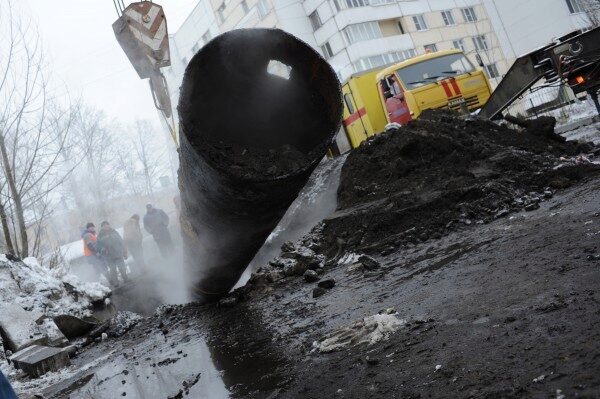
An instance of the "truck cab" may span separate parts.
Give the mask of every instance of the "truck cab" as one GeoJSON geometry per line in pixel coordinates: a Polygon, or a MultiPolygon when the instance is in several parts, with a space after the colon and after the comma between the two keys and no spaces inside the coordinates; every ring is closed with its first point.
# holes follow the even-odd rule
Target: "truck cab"
{"type": "Polygon", "coordinates": [[[455,110],[467,109],[471,111],[478,109],[487,101],[491,94],[491,88],[483,70],[475,68],[461,50],[445,50],[421,55],[388,67],[379,72],[376,77],[379,97],[387,119],[388,123],[396,122],[402,125],[418,117],[424,110],[445,108],[455,110]]]}

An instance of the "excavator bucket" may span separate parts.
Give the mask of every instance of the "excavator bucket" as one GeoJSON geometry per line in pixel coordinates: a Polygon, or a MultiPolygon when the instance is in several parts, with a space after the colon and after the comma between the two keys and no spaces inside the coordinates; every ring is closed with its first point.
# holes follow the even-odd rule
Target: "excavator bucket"
{"type": "Polygon", "coordinates": [[[160,71],[162,67],[170,66],[170,56],[167,23],[163,9],[160,5],[147,1],[133,2],[124,9],[122,14],[113,24],[113,29],[117,40],[141,79],[150,79],[150,84],[156,107],[164,112],[166,117],[170,117],[172,112],[171,103],[165,81],[160,71]]]}

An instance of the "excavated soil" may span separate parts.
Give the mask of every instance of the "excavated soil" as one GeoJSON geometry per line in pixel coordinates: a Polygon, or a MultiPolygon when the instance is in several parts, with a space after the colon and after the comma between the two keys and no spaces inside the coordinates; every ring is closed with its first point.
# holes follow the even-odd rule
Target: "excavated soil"
{"type": "Polygon", "coordinates": [[[563,189],[599,171],[598,166],[590,163],[582,164],[560,160],[596,150],[591,143],[568,142],[553,132],[554,118],[544,118],[527,122],[527,129],[516,130],[486,121],[461,119],[455,114],[445,111],[430,111],[424,117],[396,130],[379,135],[366,142],[350,154],[343,168],[338,193],[338,213],[327,221],[325,229],[326,243],[330,251],[337,251],[342,244],[346,250],[386,250],[390,252],[401,245],[437,238],[461,226],[486,223],[522,209],[531,210],[539,208],[539,203],[551,197],[556,189],[563,189]]]}
{"type": "Polygon", "coordinates": [[[588,144],[566,142],[552,132],[553,120],[530,122],[524,131],[483,122],[463,120],[447,113],[433,113],[403,128],[371,139],[349,155],[342,171],[337,212],[296,243],[284,243],[280,256],[257,271],[246,284],[215,304],[194,304],[162,308],[123,336],[83,348],[73,362],[80,370],[69,379],[38,390],[48,398],[111,398],[123,396],[130,398],[308,398],[600,398],[600,297],[597,289],[600,282],[600,178],[598,166],[579,155],[598,150],[588,144]]]}

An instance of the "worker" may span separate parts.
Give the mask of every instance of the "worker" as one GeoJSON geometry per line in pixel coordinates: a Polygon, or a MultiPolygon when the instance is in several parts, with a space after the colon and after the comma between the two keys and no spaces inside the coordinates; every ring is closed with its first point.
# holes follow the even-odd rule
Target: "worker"
{"type": "Polygon", "coordinates": [[[94,223],[88,222],[86,225],[86,229],[83,231],[81,236],[83,241],[84,256],[87,261],[92,267],[97,279],[99,279],[101,275],[106,275],[106,268],[103,263],[97,250],[97,238],[94,223]]]}
{"type": "Polygon", "coordinates": [[[146,205],[147,212],[143,219],[144,229],[152,235],[160,251],[162,256],[166,258],[173,253],[173,245],[170,233],[168,228],[169,218],[167,214],[161,209],[155,208],[151,203],[146,205]]]}
{"type": "Polygon", "coordinates": [[[146,267],[143,251],[143,237],[139,223],[140,219],[139,214],[134,214],[124,223],[123,234],[123,240],[128,251],[131,255],[137,266],[138,272],[142,272],[146,267]]]}
{"type": "Polygon", "coordinates": [[[108,270],[108,282],[114,287],[119,286],[119,280],[117,272],[117,268],[124,283],[129,282],[125,260],[127,257],[127,252],[120,234],[114,229],[110,225],[108,221],[103,221],[101,224],[101,229],[98,235],[97,242],[97,249],[101,256],[108,270]]]}

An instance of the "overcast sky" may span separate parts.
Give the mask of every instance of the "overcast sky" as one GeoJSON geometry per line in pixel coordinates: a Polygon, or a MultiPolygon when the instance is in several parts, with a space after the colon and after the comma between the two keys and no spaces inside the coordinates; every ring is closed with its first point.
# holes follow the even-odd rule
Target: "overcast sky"
{"type": "MultiPolygon", "coordinates": [[[[117,16],[112,0],[12,0],[21,8],[22,13],[33,18],[37,22],[49,62],[52,67],[55,83],[51,90],[51,96],[58,97],[69,95],[73,97],[81,97],[85,102],[105,111],[108,116],[116,118],[123,123],[128,124],[139,118],[147,118],[158,124],[158,114],[154,107],[147,80],[140,80],[115,38],[111,24],[116,20],[117,16]]],[[[199,0],[162,0],[156,2],[163,6],[167,17],[169,32],[174,33],[199,0]]],[[[132,1],[124,0],[126,5],[132,1]]]]}

